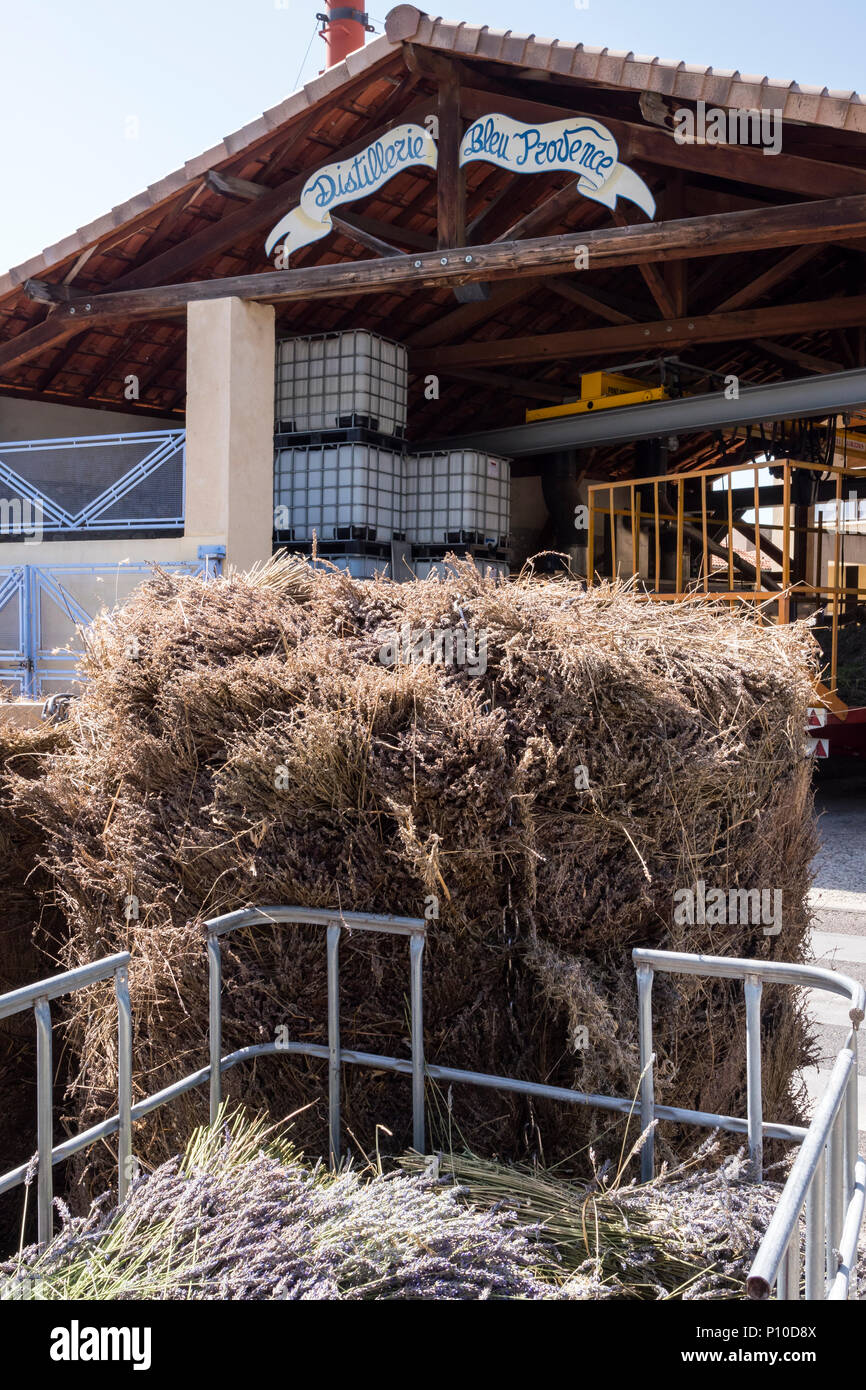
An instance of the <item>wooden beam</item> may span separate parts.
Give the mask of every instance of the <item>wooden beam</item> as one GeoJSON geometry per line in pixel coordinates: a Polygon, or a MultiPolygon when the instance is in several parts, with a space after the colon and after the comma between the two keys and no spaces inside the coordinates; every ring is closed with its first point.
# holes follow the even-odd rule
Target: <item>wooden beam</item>
{"type": "Polygon", "coordinates": [[[577,182],[572,179],[566,186],[556,191],[536,207],[531,209],[516,221],[504,232],[494,239],[494,244],[512,240],[516,240],[539,233],[566,213],[584,196],[579,190],[577,182]]]}
{"type": "MultiPolygon", "coordinates": [[[[592,293],[584,289],[578,289],[574,282],[562,277],[546,280],[546,288],[573,304],[580,304],[581,309],[588,309],[590,314],[598,314],[598,318],[605,318],[609,324],[635,324],[637,318],[612,303],[613,296],[609,296],[605,290],[592,287],[592,293]]],[[[628,299],[619,299],[619,303],[628,303],[628,299]]]]}
{"type": "Polygon", "coordinates": [[[370,233],[350,220],[332,213],[331,218],[333,226],[351,240],[360,244],[371,250],[379,257],[386,257],[403,256],[403,252],[389,243],[370,233]]]}
{"type": "MultiPolygon", "coordinates": [[[[53,315],[59,326],[72,316],[79,322],[114,317],[149,317],[181,311],[191,302],[231,296],[277,303],[301,299],[339,297],[425,287],[452,287],[480,280],[533,278],[573,270],[577,248],[586,248],[589,270],[752,251],[775,246],[821,242],[831,229],[835,238],[861,235],[866,228],[866,194],[854,197],[659,223],[609,227],[520,242],[450,249],[448,255],[424,253],[339,264],[323,265],[76,298],[68,303],[58,303],[53,315]]],[[[0,366],[9,361],[13,344],[0,346],[0,366]]],[[[39,292],[53,296],[56,286],[39,286],[39,292]]]]}
{"type": "MultiPolygon", "coordinates": [[[[675,317],[682,317],[688,312],[688,265],[686,261],[668,262],[663,268],[665,283],[672,302],[675,317]]],[[[674,170],[670,175],[666,183],[661,199],[664,220],[682,219],[686,214],[685,197],[685,177],[682,170],[674,170]]]]}
{"type": "MultiPolygon", "coordinates": [[[[467,229],[467,239],[473,240],[479,228],[500,206],[502,202],[513,197],[515,186],[520,176],[508,175],[496,193],[490,200],[469,223],[467,229]]],[[[481,192],[488,186],[486,180],[481,192]]]]}
{"type": "Polygon", "coordinates": [[[866,169],[788,154],[765,157],[761,149],[742,146],[722,145],[718,146],[678,144],[671,133],[656,128],[580,111],[565,103],[544,103],[514,95],[513,87],[477,78],[473,78],[461,88],[461,105],[464,117],[470,120],[497,111],[528,122],[561,120],[573,116],[588,116],[603,123],[617,139],[620,161],[627,164],[637,161],[703,174],[731,182],[752,184],[764,189],[772,188],[809,196],[837,197],[866,191],[866,169]]]}
{"type": "Polygon", "coordinates": [[[561,277],[550,279],[549,289],[561,297],[586,309],[609,322],[617,324],[625,324],[637,322],[634,318],[606,303],[595,295],[580,289],[561,277]]]}
{"type": "Polygon", "coordinates": [[[453,72],[447,71],[439,80],[438,93],[437,239],[439,249],[463,246],[466,241],[465,200],[465,177],[459,165],[459,150],[462,134],[459,85],[453,72]]]}
{"type": "Polygon", "coordinates": [[[537,282],[516,281],[499,283],[493,289],[487,301],[483,303],[476,303],[455,309],[414,331],[407,340],[408,346],[429,347],[463,336],[478,324],[491,318],[511,304],[526,298],[537,291],[537,282]]]}
{"type": "Polygon", "coordinates": [[[340,215],[342,221],[357,231],[364,231],[389,243],[393,242],[410,248],[422,250],[432,250],[436,248],[436,238],[424,232],[409,228],[393,223],[342,209],[340,215]]]}
{"type": "MultiPolygon", "coordinates": [[[[60,392],[43,392],[36,389],[11,383],[0,384],[0,397],[7,397],[11,399],[23,399],[55,404],[74,405],[80,404],[80,398],[76,393],[60,392]]],[[[165,419],[172,413],[173,406],[160,407],[145,406],[135,402],[107,402],[91,400],[87,404],[89,409],[129,415],[134,413],[148,418],[165,419]]]]}
{"type": "Polygon", "coordinates": [[[838,326],[855,326],[866,322],[866,295],[740,311],[667,321],[571,331],[426,349],[412,356],[412,370],[434,370],[457,366],[489,368],[504,364],[638,352],[652,353],[660,349],[680,348],[688,344],[754,339],[759,347],[763,335],[811,332],[825,328],[829,318],[838,326]]]}
{"type": "MultiPolygon", "coordinates": [[[[782,361],[792,363],[808,371],[827,374],[844,370],[842,363],[814,355],[791,347],[761,338],[755,340],[753,345],[769,355],[782,361]]],[[[828,324],[826,318],[823,322],[815,327],[826,328],[828,324]]],[[[833,324],[841,322],[833,314],[833,324]]],[[[834,305],[839,301],[831,301],[834,305]]]]}
{"type": "Polygon", "coordinates": [[[74,297],[74,292],[64,283],[41,281],[37,279],[27,279],[24,283],[24,292],[31,301],[50,304],[67,303],[74,297]]]}
{"type": "MultiPolygon", "coordinates": [[[[332,214],[332,224],[353,240],[382,256],[401,254],[386,238],[390,235],[397,234],[397,239],[408,245],[431,249],[436,245],[433,238],[421,233],[407,232],[386,222],[362,217],[343,211],[339,216],[332,214]]],[[[205,182],[211,190],[229,198],[248,202],[260,198],[269,191],[266,185],[211,170],[205,177],[205,182]]]]}
{"type": "Polygon", "coordinates": [[[77,319],[71,320],[67,317],[61,319],[56,311],[40,323],[20,333],[15,337],[0,344],[0,372],[9,366],[18,365],[35,357],[50,347],[57,347],[72,337],[89,331],[90,323],[82,323],[77,319]]]}
{"type": "Polygon", "coordinates": [[[265,185],[214,170],[209,170],[205,175],[205,184],[210,190],[224,197],[244,202],[255,201],[267,193],[269,188],[265,185]]]}
{"type": "Polygon", "coordinates": [[[558,404],[579,398],[579,387],[574,387],[569,390],[529,378],[462,368],[453,372],[446,372],[442,374],[459,376],[461,380],[489,387],[509,393],[513,396],[539,400],[550,403],[558,404]]]}
{"type": "Polygon", "coordinates": [[[789,278],[795,272],[824,249],[821,244],[813,244],[799,247],[716,306],[715,312],[725,312],[744,307],[760,298],[778,284],[789,278]]]}
{"type": "MultiPolygon", "coordinates": [[[[671,318],[677,317],[676,305],[663,276],[652,263],[642,263],[639,267],[642,276],[661,314],[666,317],[671,318]]],[[[627,227],[631,225],[625,215],[620,210],[615,209],[612,215],[617,227],[627,227]]]]}
{"type": "MultiPolygon", "coordinates": [[[[237,244],[272,221],[276,221],[297,199],[306,181],[321,164],[299,172],[256,199],[247,203],[142,264],[113,283],[112,290],[130,289],[159,284],[175,277],[209,257],[237,244]]],[[[322,164],[351,157],[387,132],[394,123],[395,117],[328,155],[322,164]]],[[[417,101],[398,115],[400,123],[421,119],[431,105],[428,97],[417,101]]]]}

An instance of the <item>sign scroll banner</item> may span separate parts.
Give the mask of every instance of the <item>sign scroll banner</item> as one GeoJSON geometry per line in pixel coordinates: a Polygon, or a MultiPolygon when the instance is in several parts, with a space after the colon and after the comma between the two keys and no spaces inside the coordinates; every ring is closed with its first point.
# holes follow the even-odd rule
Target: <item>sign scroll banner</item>
{"type": "Polygon", "coordinates": [[[578,188],[584,196],[614,211],[619,196],[634,202],[652,219],[656,209],[655,199],[645,181],[630,168],[618,162],[618,147],[614,136],[601,124],[581,117],[536,125],[525,124],[500,113],[481,116],[465,131],[460,148],[460,166],[475,161],[485,161],[517,173],[540,173],[555,170],[571,171],[578,175],[578,188]]]}
{"type": "Polygon", "coordinates": [[[369,196],[406,168],[421,165],[436,170],[439,152],[429,130],[417,124],[404,124],[388,132],[352,158],[325,166],[310,176],[302,189],[298,206],[285,215],[270,232],[264,247],[268,256],[282,242],[286,259],[292,252],[328,235],[332,229],[330,211],[337,206],[369,196]]]}

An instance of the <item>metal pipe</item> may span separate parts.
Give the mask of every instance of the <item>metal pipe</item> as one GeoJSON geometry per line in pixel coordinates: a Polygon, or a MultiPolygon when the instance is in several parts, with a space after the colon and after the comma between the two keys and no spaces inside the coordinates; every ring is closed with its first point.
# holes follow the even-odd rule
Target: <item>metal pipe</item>
{"type": "Polygon", "coordinates": [[[413,1125],[413,1146],[418,1154],[425,1151],[425,1085],[424,1062],[423,993],[423,956],[425,937],[415,934],[410,939],[410,1016],[411,1038],[413,1125]]]}
{"type": "Polygon", "coordinates": [[[747,1279],[747,1292],[751,1298],[767,1299],[774,1283],[794,1225],[798,1220],[831,1128],[835,1125],[854,1060],[850,1050],[844,1049],[837,1058],[826,1090],[817,1107],[811,1124],[793,1166],[747,1279]]]}
{"type": "MultiPolygon", "coordinates": [[[[425,1063],[425,1073],[430,1079],[454,1084],[467,1084],[571,1104],[583,1105],[612,1113],[633,1114],[635,1102],[629,1098],[606,1096],[491,1074],[472,1072],[425,1063]]],[[[688,1124],[740,1134],[747,1134],[747,1122],[744,1118],[656,1104],[654,1118],[679,1125],[688,1124]]],[[[279,1046],[275,1043],[249,1045],[223,1057],[220,1065],[223,1073],[242,1062],[273,1054],[307,1056],[328,1060],[329,1048],[323,1044],[289,1042],[279,1046]]],[[[207,1066],[132,1105],[131,1117],[134,1123],[183,1094],[209,1081],[211,1068],[207,1066]]],[[[116,1115],[55,1146],[51,1156],[55,1165],[95,1142],[118,1131],[118,1119],[116,1115]]],[[[412,1060],[341,1049],[341,1063],[388,1071],[408,1076],[412,1074],[412,1060]]],[[[802,1143],[808,1132],[804,1127],[764,1122],[763,1138],[802,1143]]],[[[0,1175],[0,1194],[21,1184],[26,1177],[27,1163],[0,1175]]]]}
{"type": "Polygon", "coordinates": [[[639,1013],[640,1064],[641,1070],[640,1088],[641,1130],[645,1136],[641,1153],[641,1181],[650,1182],[654,1176],[654,1123],[655,1117],[653,1068],[654,1064],[652,1024],[652,996],[653,970],[650,966],[643,964],[637,967],[637,978],[639,1013]]]}
{"type": "MultiPolygon", "coordinates": [[[[284,923],[328,927],[336,920],[334,910],[277,905],[243,909],[207,920],[205,925],[209,935],[222,936],[248,926],[284,923]]],[[[368,914],[346,911],[339,914],[339,922],[348,929],[406,935],[426,933],[426,924],[424,919],[388,915],[368,914]]]]}
{"type": "Polygon", "coordinates": [[[829,1138],[828,1150],[827,1183],[828,1188],[826,1229],[827,1239],[827,1262],[828,1280],[832,1283],[838,1270],[839,1260],[839,1249],[844,1218],[845,1203],[844,1199],[845,1175],[844,1109],[840,1104],[835,1115],[829,1138]]]}
{"type": "Polygon", "coordinates": [[[858,1156],[855,1174],[855,1187],[847,1211],[840,1244],[840,1259],[836,1275],[827,1295],[828,1301],[838,1301],[856,1293],[857,1285],[856,1272],[860,1229],[863,1219],[866,1196],[866,1160],[858,1156]]]}
{"type": "Polygon", "coordinates": [[[319,33],[325,39],[327,55],[326,67],[330,68],[346,59],[348,55],[364,46],[366,32],[372,32],[372,28],[369,24],[367,14],[351,5],[340,5],[334,0],[326,0],[327,13],[316,16],[324,24],[319,33]]]}
{"type": "Polygon", "coordinates": [[[216,1122],[221,1102],[221,987],[222,982],[221,959],[221,951],[217,932],[208,930],[207,947],[209,971],[209,1056],[210,1062],[209,1113],[211,1125],[216,1122]]]}
{"type": "Polygon", "coordinates": [[[690,974],[734,979],[754,975],[766,983],[795,984],[805,987],[819,988],[850,999],[854,1008],[866,1014],[866,991],[861,983],[841,973],[818,967],[778,962],[662,951],[646,948],[636,948],[631,952],[634,963],[651,965],[657,972],[690,974]]]}
{"type": "Polygon", "coordinates": [[[53,1090],[52,1031],[50,1005],[47,997],[41,997],[33,1004],[37,1034],[37,1138],[38,1160],[38,1239],[41,1245],[50,1244],[53,1228],[53,1186],[52,1163],[53,1133],[53,1090]]]}
{"type": "Polygon", "coordinates": [[[807,1300],[817,1301],[824,1298],[826,1289],[825,1206],[826,1168],[823,1148],[818,1158],[806,1201],[806,1240],[805,1295],[807,1300]]]}
{"type": "Polygon", "coordinates": [[[800,1274],[801,1270],[799,1217],[789,1242],[784,1263],[787,1292],[787,1300],[792,1301],[800,1301],[800,1274]]]}
{"type": "Polygon", "coordinates": [[[851,1200],[855,1185],[855,1174],[859,1142],[858,1092],[858,1071],[857,1060],[858,1052],[857,1031],[852,1029],[847,1044],[854,1056],[855,1062],[846,1093],[845,1118],[845,1149],[846,1153],[845,1174],[845,1197],[846,1205],[851,1200]]]}
{"type": "Polygon", "coordinates": [[[340,1155],[340,1103],[341,1071],[339,997],[339,950],[341,931],[340,925],[332,922],[327,929],[327,960],[329,1083],[329,1151],[331,1166],[336,1169],[340,1155]]]}
{"type": "Polygon", "coordinates": [[[746,1008],[747,1060],[747,1098],[748,1138],[751,1182],[761,1182],[763,1177],[762,1108],[761,1029],[760,1007],[761,1003],[762,985],[760,978],[750,974],[744,981],[744,988],[746,1008]]]}
{"type": "Polygon", "coordinates": [[[0,996],[0,1019],[4,1019],[32,1006],[40,999],[50,1000],[88,985],[110,978],[118,968],[129,963],[130,957],[129,952],[121,952],[95,962],[31,984],[0,996]]]}
{"type": "Polygon", "coordinates": [[[131,1107],[132,1105],[132,1028],[127,966],[123,965],[115,973],[115,994],[118,1012],[118,1202],[123,1203],[133,1176],[131,1107]]]}

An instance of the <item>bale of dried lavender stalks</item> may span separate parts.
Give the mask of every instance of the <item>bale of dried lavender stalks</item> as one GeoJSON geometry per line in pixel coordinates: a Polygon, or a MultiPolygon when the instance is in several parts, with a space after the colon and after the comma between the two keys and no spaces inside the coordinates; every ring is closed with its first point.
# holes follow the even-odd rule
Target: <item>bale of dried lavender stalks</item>
{"type": "MultiPolygon", "coordinates": [[[[63,728],[54,726],[20,727],[0,719],[0,983],[0,995],[53,972],[60,925],[59,914],[42,903],[50,884],[47,874],[38,866],[46,848],[42,828],[25,813],[12,796],[10,780],[27,781],[40,777],[46,757],[64,744],[63,728]]],[[[0,1173],[17,1166],[34,1149],[36,1132],[35,1089],[36,1039],[31,1010],[0,1021],[0,1093],[4,1097],[0,1113],[0,1173]]],[[[20,1194],[0,1194],[0,1249],[9,1248],[20,1232],[20,1194]]]]}
{"type": "MultiPolygon", "coordinates": [[[[88,636],[86,692],[71,710],[67,745],[51,756],[45,777],[16,783],[17,810],[39,827],[68,936],[60,961],[70,967],[117,949],[131,949],[136,1092],[149,1093],[206,1062],[207,976],[201,921],[206,916],[251,904],[290,903],[430,917],[425,972],[425,1040],[428,1060],[631,1096],[638,1076],[633,945],[798,961],[809,921],[805,901],[814,836],[803,732],[811,688],[812,643],[803,626],[775,627],[717,604],[651,605],[620,587],[582,588],[567,582],[495,583],[463,563],[442,583],[360,582],[291,560],[260,574],[208,583],[158,572],[122,610],[99,618],[88,636]],[[703,879],[709,885],[783,891],[783,930],[766,936],[762,924],[680,925],[673,920],[673,894],[703,879]],[[389,658],[403,632],[472,635],[475,666],[389,658]]],[[[745,1047],[740,986],[660,976],[655,1001],[658,1100],[707,1110],[744,1114],[745,1047]]],[[[290,927],[232,936],[225,949],[224,1042],[226,1050],[276,1037],[326,1040],[326,975],[322,934],[290,927]]],[[[455,1087],[445,1122],[478,1152],[562,1159],[595,1142],[602,1153],[621,1148],[622,1122],[607,1115],[455,1087]]],[[[342,1046],[405,1056],[408,1045],[406,943],[358,934],[341,950],[342,1046]]],[[[67,1113],[75,1126],[100,1120],[115,1104],[115,1025],[108,987],[70,1001],[67,1042],[76,1070],[67,1113]]],[[[315,1099],[298,1123],[297,1140],[310,1153],[325,1149],[324,1065],[272,1057],[228,1074],[227,1091],[278,1118],[315,1099]]],[[[804,1026],[790,993],[768,988],[763,999],[765,1112],[792,1119],[791,1078],[807,1056],[804,1026]]],[[[349,1067],[343,1108],[347,1129],[364,1146],[385,1123],[397,1152],[411,1139],[409,1090],[404,1078],[349,1067]]],[[[203,1111],[193,1095],[141,1125],[136,1145],[154,1164],[179,1151],[203,1111]]],[[[688,1153],[695,1139],[664,1130],[660,1140],[688,1153]]]]}

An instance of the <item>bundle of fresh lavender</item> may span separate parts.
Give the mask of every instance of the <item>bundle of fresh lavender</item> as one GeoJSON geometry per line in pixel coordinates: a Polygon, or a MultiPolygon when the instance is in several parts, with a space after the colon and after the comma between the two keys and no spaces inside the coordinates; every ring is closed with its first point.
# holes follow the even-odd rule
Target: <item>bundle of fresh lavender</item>
{"type": "Polygon", "coordinates": [[[350,1168],[331,1174],[319,1164],[306,1166],[285,1142],[272,1139],[262,1122],[235,1121],[197,1132],[182,1160],[175,1159],[136,1181],[122,1207],[111,1210],[98,1201],[86,1218],[72,1218],[61,1202],[63,1229],[47,1250],[32,1247],[0,1267],[0,1298],[132,1300],[244,1300],[527,1299],[588,1296],[589,1280],[557,1284],[554,1252],[534,1244],[532,1233],[505,1212],[475,1210],[433,1180],[399,1174],[366,1176],[350,1168]]]}
{"type": "Polygon", "coordinates": [[[713,1133],[689,1159],[671,1170],[665,1166],[650,1183],[622,1182],[626,1164],[601,1163],[590,1182],[575,1182],[550,1170],[492,1162],[468,1153],[440,1154],[432,1160],[412,1153],[399,1160],[404,1172],[434,1174],[475,1209],[509,1211],[530,1230],[532,1239],[552,1247],[562,1270],[579,1281],[592,1281],[594,1292],[583,1296],[637,1299],[728,1299],[745,1297],[745,1279],[779,1198],[780,1182],[749,1182],[742,1154],[730,1155],[718,1166],[719,1139],[713,1133]]]}
{"type": "Polygon", "coordinates": [[[622,1183],[623,1162],[616,1171],[604,1162],[589,1183],[571,1182],[554,1172],[489,1162],[469,1154],[405,1155],[399,1172],[383,1173],[378,1161],[363,1172],[349,1166],[336,1173],[303,1162],[281,1131],[225,1109],[218,1125],[197,1130],[182,1159],[175,1158],[135,1182],[124,1205],[110,1209],[106,1193],[84,1218],[74,1218],[60,1201],[62,1231],[47,1249],[33,1245],[0,1267],[0,1299],[142,1300],[641,1299],[745,1298],[745,1277],[779,1194],[779,1184],[745,1182],[735,1157],[709,1172],[714,1136],[685,1164],[647,1184],[622,1183]]]}

